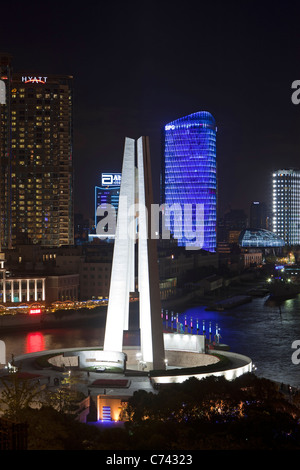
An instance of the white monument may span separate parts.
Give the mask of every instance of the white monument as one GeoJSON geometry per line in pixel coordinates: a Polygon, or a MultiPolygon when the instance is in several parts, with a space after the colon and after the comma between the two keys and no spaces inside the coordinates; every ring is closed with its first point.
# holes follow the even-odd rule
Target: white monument
{"type": "Polygon", "coordinates": [[[153,200],[150,154],[148,137],[140,137],[137,141],[126,137],[123,162],[116,235],[114,249],[106,324],[104,343],[104,351],[122,351],[123,345],[123,331],[129,329],[129,301],[130,293],[135,291],[135,246],[137,242],[138,270],[137,274],[139,298],[139,313],[141,348],[141,360],[146,364],[148,369],[165,369],[165,356],[163,334],[163,326],[161,318],[161,308],[156,240],[151,237],[151,207],[153,200]]]}

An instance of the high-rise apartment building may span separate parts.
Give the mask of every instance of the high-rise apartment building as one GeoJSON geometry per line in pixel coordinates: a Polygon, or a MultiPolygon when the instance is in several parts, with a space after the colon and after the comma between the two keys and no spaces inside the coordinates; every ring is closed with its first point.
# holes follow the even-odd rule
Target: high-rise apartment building
{"type": "Polygon", "coordinates": [[[58,246],[72,244],[74,240],[73,215],[73,178],[72,149],[73,139],[72,116],[72,77],[65,75],[49,75],[42,73],[13,73],[10,58],[3,56],[0,62],[0,80],[3,98],[1,99],[0,152],[2,174],[0,191],[1,201],[1,244],[6,247],[12,247],[19,243],[31,243],[46,246],[58,246]]]}
{"type": "Polygon", "coordinates": [[[178,240],[178,246],[196,246],[192,240],[192,231],[203,230],[203,238],[197,247],[212,252],[216,251],[217,190],[216,139],[217,128],[213,116],[208,112],[197,112],[169,123],[163,129],[163,151],[161,185],[161,201],[170,207],[174,207],[175,218],[180,221],[180,214],[175,214],[177,208],[182,210],[182,216],[186,215],[192,219],[192,230],[187,234],[185,230],[184,220],[182,218],[182,231],[172,227],[172,218],[169,226],[171,231],[178,240]],[[192,213],[187,215],[186,208],[190,205],[192,213]],[[197,214],[197,206],[204,209],[197,214]]]}
{"type": "Polygon", "coordinates": [[[283,169],[273,172],[273,232],[283,239],[287,245],[293,245],[300,244],[300,171],[293,169],[283,169]]]}
{"type": "Polygon", "coordinates": [[[0,247],[11,247],[11,137],[10,114],[10,87],[12,70],[11,69],[11,56],[7,55],[0,55],[0,247]]]}

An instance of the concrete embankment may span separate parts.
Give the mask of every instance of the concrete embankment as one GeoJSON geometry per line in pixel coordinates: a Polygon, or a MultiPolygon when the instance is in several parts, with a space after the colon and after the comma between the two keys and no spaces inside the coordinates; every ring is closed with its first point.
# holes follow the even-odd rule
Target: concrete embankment
{"type": "Polygon", "coordinates": [[[252,301],[252,297],[250,296],[243,295],[239,295],[233,297],[218,301],[218,302],[213,303],[205,309],[208,310],[222,310],[231,309],[238,306],[248,303],[252,301]]]}

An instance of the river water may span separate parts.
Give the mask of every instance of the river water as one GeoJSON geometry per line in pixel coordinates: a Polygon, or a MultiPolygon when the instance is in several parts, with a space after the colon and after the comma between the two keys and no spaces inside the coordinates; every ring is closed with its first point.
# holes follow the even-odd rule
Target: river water
{"type": "Polygon", "coordinates": [[[194,326],[196,318],[201,319],[198,326],[202,328],[201,322],[205,320],[206,332],[210,321],[212,332],[212,338],[214,338],[216,323],[220,329],[221,338],[219,342],[229,345],[231,351],[243,354],[250,357],[256,367],[256,374],[276,381],[286,383],[296,387],[300,387],[300,365],[295,364],[292,356],[297,354],[297,349],[292,347],[293,342],[299,340],[300,345],[300,294],[297,297],[280,302],[270,301],[268,297],[258,298],[253,298],[252,302],[243,305],[226,311],[218,312],[205,311],[205,307],[193,307],[184,312],[188,321],[192,317],[194,326]]]}
{"type": "MultiPolygon", "coordinates": [[[[229,345],[231,351],[249,356],[256,367],[256,374],[280,382],[284,382],[296,387],[300,387],[300,365],[294,363],[291,356],[297,352],[291,347],[294,341],[300,340],[300,294],[297,297],[283,301],[280,305],[274,302],[270,302],[267,297],[253,298],[252,302],[229,310],[220,312],[206,311],[204,306],[195,306],[179,312],[179,320],[182,324],[187,319],[188,325],[193,318],[193,332],[195,333],[197,319],[201,333],[204,321],[207,335],[211,323],[212,339],[214,339],[216,324],[220,329],[220,342],[229,345]]],[[[16,357],[25,353],[55,349],[77,347],[95,347],[103,345],[105,325],[105,315],[99,315],[98,319],[90,320],[84,325],[53,329],[42,330],[10,331],[0,332],[0,340],[5,341],[7,361],[13,353],[16,357]]]]}

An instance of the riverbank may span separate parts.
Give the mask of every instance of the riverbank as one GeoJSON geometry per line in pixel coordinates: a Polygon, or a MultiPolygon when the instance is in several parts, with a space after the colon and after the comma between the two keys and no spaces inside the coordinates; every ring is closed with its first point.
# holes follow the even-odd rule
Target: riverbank
{"type": "Polygon", "coordinates": [[[245,277],[239,276],[226,281],[226,285],[213,291],[207,292],[196,290],[185,294],[180,297],[175,297],[162,301],[162,307],[171,311],[179,310],[197,306],[207,307],[211,310],[218,310],[218,308],[209,308],[216,305],[223,302],[228,305],[231,303],[231,299],[236,298],[234,299],[240,298],[243,305],[244,302],[250,302],[252,298],[259,297],[264,297],[269,295],[269,291],[266,287],[265,282],[258,277],[245,277]]]}
{"type": "Polygon", "coordinates": [[[208,311],[222,311],[234,308],[236,307],[252,301],[252,297],[248,295],[238,295],[226,299],[220,300],[216,302],[213,302],[210,306],[206,307],[207,312],[208,311]]]}
{"type": "Polygon", "coordinates": [[[55,312],[44,313],[32,315],[25,313],[8,314],[0,315],[0,331],[17,328],[23,327],[21,329],[35,327],[40,329],[65,327],[69,325],[75,325],[83,322],[106,317],[107,306],[98,306],[93,308],[83,308],[76,310],[75,309],[59,310],[55,312]]]}
{"type": "MultiPolygon", "coordinates": [[[[25,329],[37,328],[41,329],[54,328],[61,328],[73,325],[78,325],[95,321],[105,321],[107,309],[107,305],[102,305],[92,308],[68,309],[33,315],[26,313],[4,314],[0,316],[0,331],[20,328],[25,329]]],[[[187,293],[181,296],[170,298],[162,302],[162,307],[164,310],[168,309],[177,312],[196,305],[206,307],[210,310],[218,310],[221,304],[224,309],[233,305],[236,299],[239,299],[243,296],[247,297],[247,301],[251,301],[251,297],[246,294],[252,291],[251,295],[255,296],[255,292],[263,288],[264,283],[257,279],[247,279],[235,278],[227,286],[212,292],[206,293],[198,289],[187,293]]],[[[138,322],[138,314],[136,310],[134,317],[134,323],[138,322]]],[[[138,301],[134,303],[138,306],[138,301]]]]}

